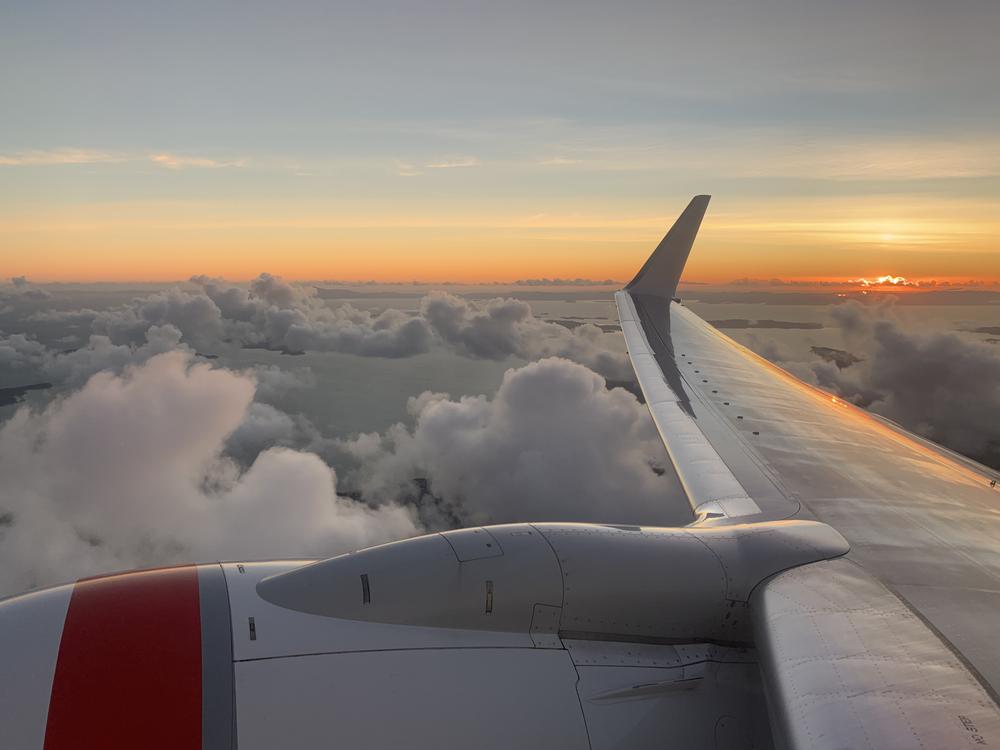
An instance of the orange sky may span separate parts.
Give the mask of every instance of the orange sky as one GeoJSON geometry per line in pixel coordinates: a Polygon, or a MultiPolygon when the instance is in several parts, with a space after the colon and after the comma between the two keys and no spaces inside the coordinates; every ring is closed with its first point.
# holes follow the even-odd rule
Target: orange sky
{"type": "MultiPolygon", "coordinates": [[[[484,282],[546,277],[628,280],[687,201],[682,198],[640,213],[622,204],[620,214],[584,204],[578,210],[533,214],[517,211],[488,213],[467,205],[448,216],[432,205],[422,214],[376,214],[369,203],[364,214],[321,213],[309,206],[140,202],[38,210],[0,218],[4,276],[25,275],[36,281],[168,281],[202,273],[239,280],[266,271],[294,279],[484,282]]],[[[1000,253],[996,249],[1000,218],[988,202],[967,201],[819,199],[786,204],[715,197],[710,206],[688,268],[687,279],[722,283],[741,277],[839,279],[895,274],[911,278],[1000,279],[1000,253]]]]}
{"type": "Polygon", "coordinates": [[[997,42],[1000,2],[970,3],[958,14],[948,3],[833,3],[754,4],[742,2],[616,3],[261,3],[237,15],[224,5],[173,3],[107,5],[54,0],[47,3],[7,3],[0,28],[0,277],[23,275],[38,281],[166,281],[207,273],[240,281],[264,271],[295,279],[358,279],[478,282],[536,277],[630,278],[693,194],[714,195],[686,277],[720,283],[737,278],[852,278],[888,274],[917,278],[1000,279],[1000,46],[997,42]]]}

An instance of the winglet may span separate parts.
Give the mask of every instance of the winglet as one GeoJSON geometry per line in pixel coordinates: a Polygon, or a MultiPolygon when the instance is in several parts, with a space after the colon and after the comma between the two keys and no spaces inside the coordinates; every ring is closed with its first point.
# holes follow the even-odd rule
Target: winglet
{"type": "Polygon", "coordinates": [[[669,299],[675,296],[678,282],[682,273],[711,196],[707,195],[699,195],[694,197],[634,278],[625,288],[630,292],[654,295],[669,299]]]}

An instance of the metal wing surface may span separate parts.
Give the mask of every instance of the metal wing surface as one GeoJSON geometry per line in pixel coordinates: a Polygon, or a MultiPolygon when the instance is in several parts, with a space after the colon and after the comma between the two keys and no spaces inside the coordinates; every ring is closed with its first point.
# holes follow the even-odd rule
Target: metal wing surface
{"type": "Polygon", "coordinates": [[[997,742],[996,699],[1000,683],[1000,498],[996,473],[801,381],[725,336],[676,300],[676,286],[710,197],[696,196],[629,286],[616,294],[619,315],[633,365],[651,413],[699,523],[715,525],[792,518],[820,520],[836,528],[852,546],[845,559],[802,568],[796,576],[780,575],[756,594],[756,612],[773,695],[783,696],[776,710],[791,747],[841,747],[816,740],[826,728],[839,743],[850,737],[866,737],[880,748],[877,738],[906,735],[905,723],[948,725],[975,746],[980,740],[997,742]],[[956,703],[931,697],[964,669],[977,685],[956,703]],[[975,720],[960,706],[967,699],[986,711],[975,720]],[[882,712],[864,713],[878,696],[888,702],[882,712]],[[813,653],[789,656],[805,642],[813,643],[813,653]],[[863,600],[869,616],[848,606],[863,600]],[[826,672],[808,669],[825,662],[826,672]],[[816,598],[828,586],[828,597],[816,598]]]}

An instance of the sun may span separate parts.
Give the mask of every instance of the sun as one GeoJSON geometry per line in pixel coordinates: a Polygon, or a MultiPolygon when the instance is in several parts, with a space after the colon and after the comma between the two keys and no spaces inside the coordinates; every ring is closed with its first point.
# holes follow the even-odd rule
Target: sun
{"type": "Polygon", "coordinates": [[[859,284],[863,288],[877,287],[882,288],[907,288],[920,286],[920,282],[901,276],[889,274],[885,274],[874,278],[868,278],[862,277],[850,280],[851,283],[859,284]]]}

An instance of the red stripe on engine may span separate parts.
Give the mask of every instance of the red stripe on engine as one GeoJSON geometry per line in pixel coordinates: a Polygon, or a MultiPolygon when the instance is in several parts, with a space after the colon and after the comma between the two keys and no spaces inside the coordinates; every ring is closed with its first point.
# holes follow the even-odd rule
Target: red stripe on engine
{"type": "Polygon", "coordinates": [[[72,593],[58,655],[47,722],[44,750],[95,748],[117,750],[126,748],[195,750],[201,746],[202,697],[199,586],[196,566],[134,572],[77,582],[72,593]]]}

